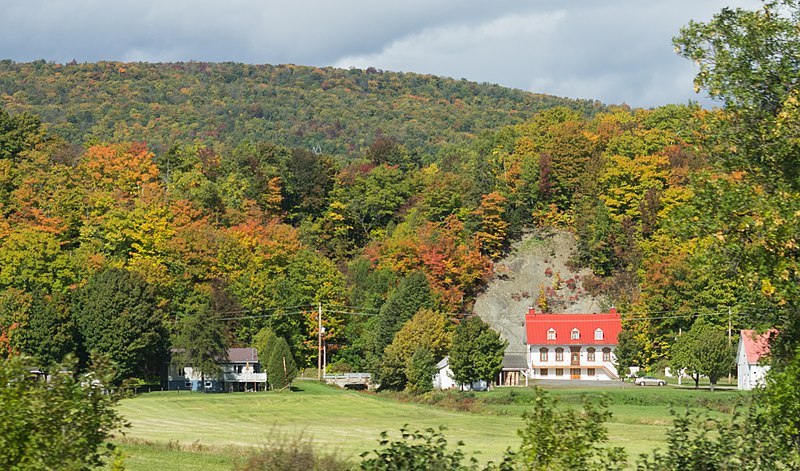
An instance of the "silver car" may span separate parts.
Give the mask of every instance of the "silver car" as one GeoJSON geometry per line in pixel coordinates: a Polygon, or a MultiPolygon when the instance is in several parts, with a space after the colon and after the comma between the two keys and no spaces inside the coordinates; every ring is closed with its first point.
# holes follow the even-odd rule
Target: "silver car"
{"type": "Polygon", "coordinates": [[[644,377],[639,377],[634,380],[634,384],[641,386],[651,385],[662,386],[666,386],[666,381],[661,379],[650,376],[642,376],[644,377]]]}

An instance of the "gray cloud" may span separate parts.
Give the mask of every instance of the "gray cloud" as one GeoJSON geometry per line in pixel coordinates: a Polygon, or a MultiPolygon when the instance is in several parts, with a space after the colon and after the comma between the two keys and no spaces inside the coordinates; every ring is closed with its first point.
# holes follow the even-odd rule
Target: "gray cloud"
{"type": "Polygon", "coordinates": [[[350,67],[429,73],[575,98],[588,98],[647,107],[704,98],[692,92],[693,65],[675,55],[670,40],[690,19],[705,20],[724,6],[758,7],[757,0],[643,2],[639,0],[544,2],[458,0],[389,2],[346,0],[335,2],[304,0],[289,2],[254,0],[122,0],[114,2],[94,0],[11,0],[0,17],[0,57],[21,61],[43,59],[57,62],[111,60],[134,61],[220,61],[350,67]]]}

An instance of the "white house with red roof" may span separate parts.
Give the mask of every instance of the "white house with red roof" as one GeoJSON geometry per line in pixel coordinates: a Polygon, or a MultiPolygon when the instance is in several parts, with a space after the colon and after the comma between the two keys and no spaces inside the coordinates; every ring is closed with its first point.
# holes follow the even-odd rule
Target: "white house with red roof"
{"type": "Polygon", "coordinates": [[[770,367],[764,363],[764,359],[769,353],[769,337],[775,330],[765,332],[761,334],[753,330],[741,330],[737,355],[738,390],[751,390],[756,387],[765,385],[765,377],[770,367]]]}
{"type": "Polygon", "coordinates": [[[603,381],[618,380],[619,376],[615,365],[616,361],[615,351],[621,329],[621,319],[615,308],[611,308],[609,313],[583,314],[558,314],[536,313],[532,307],[525,317],[525,326],[528,350],[528,359],[531,379],[582,380],[599,380],[603,381]]]}

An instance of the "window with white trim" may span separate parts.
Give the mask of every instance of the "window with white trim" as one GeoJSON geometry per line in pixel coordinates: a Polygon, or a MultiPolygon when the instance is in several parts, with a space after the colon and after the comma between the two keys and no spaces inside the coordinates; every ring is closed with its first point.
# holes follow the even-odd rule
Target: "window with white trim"
{"type": "Polygon", "coordinates": [[[595,340],[603,340],[604,336],[602,329],[598,328],[597,330],[596,328],[595,334],[594,336],[595,340]]]}
{"type": "Polygon", "coordinates": [[[573,340],[580,339],[580,333],[578,329],[576,328],[574,328],[571,333],[571,339],[573,340]]]}
{"type": "Polygon", "coordinates": [[[556,340],[556,331],[552,328],[550,328],[547,332],[547,340],[556,340]]]}

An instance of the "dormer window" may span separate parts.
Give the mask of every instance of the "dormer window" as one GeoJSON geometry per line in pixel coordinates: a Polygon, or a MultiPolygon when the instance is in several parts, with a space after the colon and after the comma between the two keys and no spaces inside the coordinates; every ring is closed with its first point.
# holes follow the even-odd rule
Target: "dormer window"
{"type": "Polygon", "coordinates": [[[603,333],[602,329],[598,328],[597,330],[596,328],[595,334],[594,336],[595,340],[603,340],[603,333]]]}
{"type": "Polygon", "coordinates": [[[547,340],[556,340],[556,331],[552,328],[550,328],[547,332],[547,340]]]}
{"type": "Polygon", "coordinates": [[[571,332],[571,339],[574,340],[580,339],[580,333],[578,329],[576,328],[574,328],[571,332]]]}

